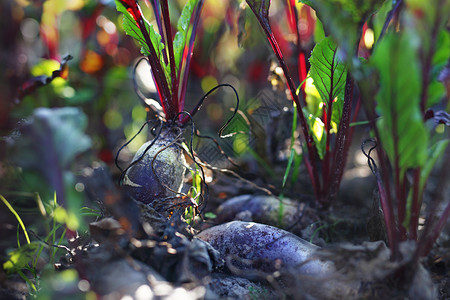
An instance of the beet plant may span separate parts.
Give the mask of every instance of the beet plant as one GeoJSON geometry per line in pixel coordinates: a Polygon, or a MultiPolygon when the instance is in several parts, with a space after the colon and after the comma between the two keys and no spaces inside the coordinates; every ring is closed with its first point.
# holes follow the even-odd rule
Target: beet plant
{"type": "MultiPolygon", "coordinates": [[[[435,165],[445,152],[450,140],[446,131],[448,113],[438,109],[447,103],[449,95],[445,93],[444,86],[438,80],[440,74],[444,74],[450,57],[450,35],[446,26],[450,9],[449,5],[441,6],[439,1],[433,1],[433,5],[411,1],[405,1],[402,6],[393,6],[392,10],[395,14],[401,30],[397,31],[386,21],[385,30],[379,40],[366,68],[377,74],[379,84],[375,98],[366,95],[365,106],[369,116],[378,118],[372,127],[377,145],[377,151],[380,169],[368,154],[370,166],[376,178],[390,246],[393,252],[393,258],[398,257],[398,243],[408,240],[417,241],[415,259],[428,254],[445,225],[450,214],[450,204],[447,196],[438,192],[428,202],[424,228],[419,235],[419,222],[426,184],[435,165]]],[[[444,180],[436,186],[443,185],[446,179],[444,172],[437,182],[444,180]]],[[[364,86],[366,94],[370,87],[364,86]]]]}
{"type": "MultiPolygon", "coordinates": [[[[133,0],[129,1],[116,0],[117,11],[124,13],[123,23],[126,33],[136,39],[142,47],[141,51],[145,56],[151,68],[151,75],[155,83],[163,114],[158,116],[160,121],[154,128],[157,132],[155,139],[146,143],[138,150],[131,164],[124,172],[122,183],[125,190],[135,200],[148,204],[157,199],[179,198],[186,169],[184,154],[181,144],[183,128],[190,120],[195,111],[189,113],[184,111],[188,72],[201,11],[203,4],[203,0],[189,0],[184,7],[178,20],[176,33],[173,29],[169,13],[169,5],[167,0],[151,2],[157,25],[157,31],[144,17],[138,2],[133,0]]],[[[170,205],[171,201],[167,201],[168,206],[162,205],[160,211],[165,211],[170,205]]]]}
{"type": "MultiPolygon", "coordinates": [[[[298,59],[297,66],[300,83],[299,88],[297,89],[278,42],[269,22],[269,10],[271,1],[252,1],[248,0],[247,3],[258,20],[283,71],[290,94],[296,108],[305,144],[303,158],[313,189],[316,200],[321,207],[328,208],[337,195],[342,177],[353,132],[350,123],[352,119],[352,104],[356,102],[353,119],[358,115],[360,99],[355,96],[354,85],[354,80],[349,72],[341,55],[341,50],[331,37],[316,38],[316,44],[311,54],[307,55],[305,50],[300,43],[300,36],[298,27],[295,22],[291,27],[297,35],[296,54],[298,59]],[[310,101],[307,106],[304,83],[307,79],[307,72],[319,94],[318,101],[310,101]]],[[[286,1],[288,20],[298,20],[295,1],[286,1]]],[[[291,149],[291,156],[288,162],[287,172],[289,173],[295,154],[291,149]]],[[[354,48],[356,52],[358,43],[354,41],[354,48]]],[[[366,11],[372,11],[373,7],[369,6],[366,11]]],[[[364,19],[370,14],[366,13],[364,19]]]]}
{"type": "Polygon", "coordinates": [[[349,70],[353,75],[358,86],[365,111],[374,138],[363,143],[362,150],[367,157],[369,165],[376,178],[379,193],[380,205],[383,210],[388,242],[391,249],[393,259],[401,259],[399,243],[408,240],[417,242],[414,258],[415,263],[421,257],[427,255],[446,224],[450,211],[450,205],[444,191],[446,177],[444,166],[440,167],[440,174],[436,180],[439,188],[434,195],[434,199],[428,199],[426,212],[422,211],[427,181],[434,168],[446,151],[449,142],[447,129],[448,123],[448,108],[449,93],[444,89],[448,81],[448,67],[450,55],[450,36],[447,27],[450,6],[443,1],[438,0],[427,2],[409,0],[401,1],[369,1],[362,3],[355,1],[334,1],[313,0],[304,2],[312,6],[323,23],[325,31],[340,47],[342,56],[349,70]],[[377,8],[377,14],[370,18],[366,26],[372,26],[375,43],[367,60],[361,60],[353,49],[355,42],[359,41],[366,19],[370,16],[368,8],[377,8]],[[425,217],[425,227],[419,233],[419,219],[422,213],[425,217]],[[378,163],[371,155],[376,148],[378,163]]]}

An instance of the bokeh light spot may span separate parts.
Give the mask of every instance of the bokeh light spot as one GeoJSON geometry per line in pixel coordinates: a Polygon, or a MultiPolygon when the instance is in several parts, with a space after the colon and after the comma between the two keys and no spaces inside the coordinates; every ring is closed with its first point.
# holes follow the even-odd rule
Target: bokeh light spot
{"type": "Polygon", "coordinates": [[[112,130],[117,129],[122,125],[123,121],[122,115],[116,110],[114,109],[108,109],[104,115],[104,122],[107,127],[112,130]]]}
{"type": "Polygon", "coordinates": [[[372,29],[368,28],[365,32],[364,37],[364,42],[365,46],[367,49],[371,49],[374,43],[374,33],[372,29]]]}
{"type": "Polygon", "coordinates": [[[204,93],[206,93],[216,86],[218,85],[217,79],[212,76],[205,76],[201,81],[201,86],[204,93]]]}

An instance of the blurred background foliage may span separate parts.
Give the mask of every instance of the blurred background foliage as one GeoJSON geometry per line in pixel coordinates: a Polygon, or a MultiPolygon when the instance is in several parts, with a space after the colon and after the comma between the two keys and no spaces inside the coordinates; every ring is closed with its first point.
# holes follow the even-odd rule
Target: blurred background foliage
{"type": "MultiPolygon", "coordinates": [[[[27,1],[23,0],[6,0],[1,3],[1,84],[0,121],[1,135],[7,135],[19,120],[29,115],[37,107],[79,106],[89,117],[88,133],[93,141],[95,151],[100,159],[111,165],[117,148],[136,133],[147,117],[146,110],[133,91],[132,76],[136,60],[140,57],[139,48],[132,39],[124,34],[122,27],[122,17],[116,10],[114,1],[70,0],[27,1]],[[20,88],[38,76],[49,76],[59,68],[62,58],[69,53],[74,58],[68,62],[68,78],[55,78],[49,85],[38,88],[25,95],[20,95],[20,88]]],[[[205,1],[191,69],[187,108],[192,108],[205,93],[219,83],[231,83],[238,91],[243,105],[260,91],[273,86],[285,90],[278,81],[282,78],[273,70],[275,77],[268,80],[271,52],[252,14],[243,12],[239,1],[205,1]]],[[[231,90],[223,89],[208,101],[197,120],[199,128],[215,134],[234,106],[235,100],[231,90]]],[[[272,18],[280,21],[273,25],[286,57],[290,57],[295,38],[286,23],[284,3],[274,2],[271,9],[272,18]]],[[[299,25],[304,47],[312,47],[312,36],[315,18],[313,12],[302,4],[298,4],[301,17],[299,25]]],[[[152,97],[151,75],[145,65],[137,69],[137,80],[143,92],[152,97]]],[[[175,21],[183,6],[184,1],[170,1],[170,10],[175,21]]],[[[140,134],[129,146],[127,150],[132,153],[147,139],[146,134],[140,134]]],[[[150,8],[142,3],[144,15],[154,23],[150,8]]]]}

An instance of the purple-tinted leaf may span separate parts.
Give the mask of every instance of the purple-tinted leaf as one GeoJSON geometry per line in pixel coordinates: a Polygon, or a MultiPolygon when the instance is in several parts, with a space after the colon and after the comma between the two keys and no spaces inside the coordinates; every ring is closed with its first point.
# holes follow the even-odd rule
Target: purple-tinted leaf
{"type": "Polygon", "coordinates": [[[22,167],[25,172],[39,175],[38,181],[42,178],[46,181],[42,183],[51,187],[50,191],[55,191],[59,203],[69,209],[74,216],[79,217],[79,208],[81,207],[80,194],[74,190],[74,186],[76,182],[73,173],[70,172],[70,168],[76,157],[90,149],[92,143],[90,138],[83,132],[87,125],[87,118],[80,109],[72,107],[64,107],[55,109],[43,108],[39,108],[35,110],[32,116],[25,120],[18,130],[19,136],[14,143],[13,150],[13,158],[17,165],[22,167]]]}

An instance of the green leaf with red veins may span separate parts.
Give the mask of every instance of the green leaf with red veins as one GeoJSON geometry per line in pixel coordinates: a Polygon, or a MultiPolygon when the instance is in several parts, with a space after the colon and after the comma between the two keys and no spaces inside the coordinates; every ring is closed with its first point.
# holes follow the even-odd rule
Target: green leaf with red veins
{"type": "MultiPolygon", "coordinates": [[[[152,54],[150,51],[149,46],[146,42],[142,32],[136,22],[133,16],[128,12],[126,8],[119,0],[115,0],[116,6],[119,12],[123,13],[123,27],[126,34],[134,38],[138,42],[141,47],[141,53],[148,57],[152,54]]],[[[171,87],[170,67],[165,63],[164,58],[164,45],[161,41],[161,36],[146,19],[142,16],[146,29],[149,34],[150,39],[159,61],[163,69],[169,88],[171,87]]]]}
{"type": "Polygon", "coordinates": [[[331,105],[332,107],[331,127],[337,132],[342,114],[344,98],[344,90],[347,73],[345,66],[339,58],[337,48],[333,40],[328,36],[315,46],[309,60],[311,64],[310,75],[320,95],[325,108],[331,105]]]}
{"type": "Polygon", "coordinates": [[[315,46],[309,60],[311,64],[310,75],[311,76],[324,104],[327,105],[337,97],[339,101],[343,101],[346,76],[347,71],[344,65],[341,61],[338,56],[336,45],[330,37],[327,37],[315,46]]]}
{"type": "Polygon", "coordinates": [[[382,144],[393,166],[398,164],[401,177],[408,168],[423,166],[426,162],[427,156],[428,134],[424,124],[419,105],[422,86],[421,81],[421,73],[418,61],[417,46],[411,36],[405,33],[401,34],[389,32],[378,44],[371,59],[371,64],[378,70],[380,87],[376,99],[378,103],[378,112],[381,117],[377,123],[382,144]]]}

